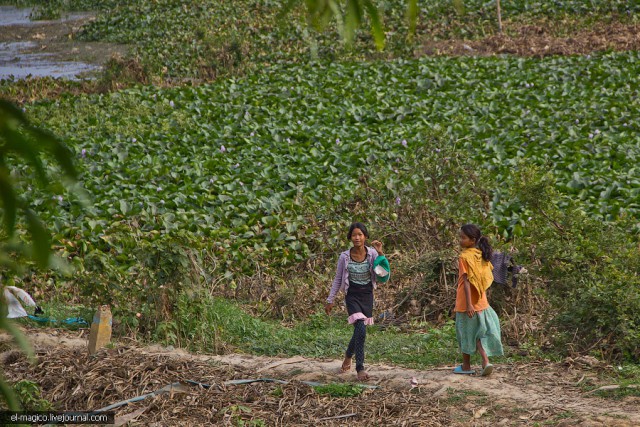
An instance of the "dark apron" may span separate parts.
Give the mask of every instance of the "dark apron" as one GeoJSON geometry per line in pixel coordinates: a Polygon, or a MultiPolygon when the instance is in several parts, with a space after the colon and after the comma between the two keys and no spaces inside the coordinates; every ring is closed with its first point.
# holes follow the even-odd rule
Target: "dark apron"
{"type": "Polygon", "coordinates": [[[350,284],[345,299],[347,309],[349,316],[359,312],[363,314],[368,318],[370,318],[374,315],[372,313],[374,301],[373,296],[373,285],[371,282],[366,285],[361,285],[350,282],[350,284]]]}

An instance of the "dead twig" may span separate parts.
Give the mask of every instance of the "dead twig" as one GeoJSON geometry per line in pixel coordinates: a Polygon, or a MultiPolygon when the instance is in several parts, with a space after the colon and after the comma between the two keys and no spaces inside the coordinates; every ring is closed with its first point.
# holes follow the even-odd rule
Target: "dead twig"
{"type": "Polygon", "coordinates": [[[333,420],[338,419],[342,419],[357,416],[357,413],[352,413],[348,414],[337,416],[320,418],[319,421],[333,420]]]}

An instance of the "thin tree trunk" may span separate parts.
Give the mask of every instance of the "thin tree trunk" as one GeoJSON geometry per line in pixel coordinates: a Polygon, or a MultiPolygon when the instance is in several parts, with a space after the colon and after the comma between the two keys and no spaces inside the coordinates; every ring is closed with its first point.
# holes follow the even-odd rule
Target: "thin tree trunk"
{"type": "Polygon", "coordinates": [[[498,27],[500,33],[502,34],[503,30],[502,29],[501,8],[500,0],[496,0],[497,9],[498,27]]]}

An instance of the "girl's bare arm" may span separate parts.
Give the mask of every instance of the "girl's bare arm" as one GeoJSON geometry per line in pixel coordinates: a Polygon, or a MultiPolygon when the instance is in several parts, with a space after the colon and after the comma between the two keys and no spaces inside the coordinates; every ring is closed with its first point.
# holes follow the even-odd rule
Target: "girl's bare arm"
{"type": "Polygon", "coordinates": [[[466,300],[467,312],[466,310],[467,315],[471,318],[475,315],[475,310],[472,303],[471,295],[471,291],[470,284],[467,277],[467,276],[466,272],[463,276],[464,286],[464,288],[466,300]]]}

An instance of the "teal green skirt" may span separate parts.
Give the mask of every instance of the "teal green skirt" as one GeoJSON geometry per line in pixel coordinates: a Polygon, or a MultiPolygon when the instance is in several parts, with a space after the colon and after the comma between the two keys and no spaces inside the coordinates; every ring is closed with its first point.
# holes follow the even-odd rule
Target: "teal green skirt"
{"type": "Polygon", "coordinates": [[[479,339],[488,357],[503,355],[503,348],[501,342],[501,335],[499,319],[493,308],[489,307],[471,318],[465,313],[461,312],[456,312],[456,333],[460,349],[463,354],[476,354],[476,343],[479,339]]]}

